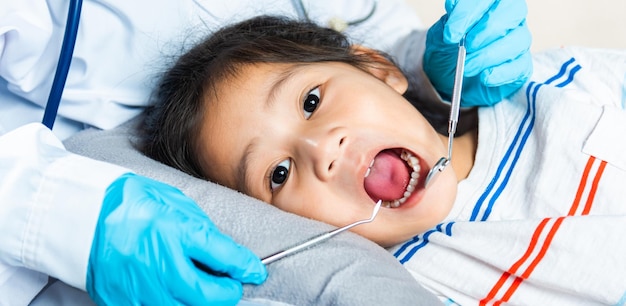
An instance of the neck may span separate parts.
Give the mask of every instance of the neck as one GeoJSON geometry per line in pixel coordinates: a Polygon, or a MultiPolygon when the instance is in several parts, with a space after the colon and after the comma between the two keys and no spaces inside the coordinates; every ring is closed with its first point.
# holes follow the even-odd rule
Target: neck
{"type": "MultiPolygon", "coordinates": [[[[473,166],[478,142],[478,134],[477,129],[472,129],[461,136],[455,137],[452,152],[451,164],[458,181],[465,179],[469,174],[473,166]]],[[[449,137],[439,134],[441,140],[447,147],[449,137]]]]}

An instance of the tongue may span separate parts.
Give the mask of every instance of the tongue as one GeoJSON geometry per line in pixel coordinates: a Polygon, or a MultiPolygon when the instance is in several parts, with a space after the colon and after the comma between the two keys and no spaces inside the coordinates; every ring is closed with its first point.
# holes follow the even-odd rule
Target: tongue
{"type": "Polygon", "coordinates": [[[375,158],[374,164],[371,168],[370,174],[365,178],[364,187],[369,196],[375,201],[379,199],[389,201],[399,199],[403,196],[408,183],[410,174],[404,161],[396,154],[390,150],[386,150],[379,153],[375,158]]]}

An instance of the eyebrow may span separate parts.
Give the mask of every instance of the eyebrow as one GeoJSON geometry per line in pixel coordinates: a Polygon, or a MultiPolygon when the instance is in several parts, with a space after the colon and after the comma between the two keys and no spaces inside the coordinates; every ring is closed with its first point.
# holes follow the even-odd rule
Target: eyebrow
{"type": "Polygon", "coordinates": [[[272,84],[268,93],[266,101],[266,106],[271,107],[276,100],[278,95],[284,88],[288,84],[292,77],[303,65],[301,64],[289,64],[287,68],[283,71],[278,74],[275,80],[272,84]]]}
{"type": "Polygon", "coordinates": [[[250,166],[253,154],[252,154],[255,150],[258,145],[258,138],[254,138],[246,147],[243,154],[239,164],[243,166],[238,167],[237,175],[237,179],[236,186],[237,184],[237,189],[244,193],[249,194],[249,187],[248,189],[249,184],[252,179],[248,174],[248,170],[250,166]]]}

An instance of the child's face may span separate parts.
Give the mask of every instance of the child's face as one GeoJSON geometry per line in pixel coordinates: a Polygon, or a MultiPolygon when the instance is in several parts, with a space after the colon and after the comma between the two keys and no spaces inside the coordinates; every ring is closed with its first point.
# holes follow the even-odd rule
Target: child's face
{"type": "Polygon", "coordinates": [[[205,121],[200,133],[199,153],[202,166],[208,177],[220,183],[272,204],[283,210],[338,226],[342,226],[369,217],[378,198],[384,200],[386,204],[372,223],[355,227],[354,231],[384,246],[390,246],[401,242],[436,225],[449,213],[455,198],[457,180],[452,170],[444,171],[427,191],[423,187],[425,175],[440,157],[447,155],[444,142],[418,111],[399,94],[406,89],[406,79],[397,71],[387,74],[378,71],[376,76],[343,63],[316,63],[303,65],[277,64],[262,64],[246,66],[234,77],[218,86],[216,95],[208,97],[205,121]],[[400,156],[407,153],[416,158],[415,171],[400,156]],[[416,183],[409,183],[412,172],[419,177],[416,183]],[[415,190],[404,197],[408,185],[415,186],[415,190]]]}

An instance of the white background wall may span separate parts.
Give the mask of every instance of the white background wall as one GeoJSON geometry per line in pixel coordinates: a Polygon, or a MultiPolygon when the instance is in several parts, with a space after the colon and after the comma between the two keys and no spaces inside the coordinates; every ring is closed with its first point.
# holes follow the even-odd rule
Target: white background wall
{"type": "MultiPolygon", "coordinates": [[[[621,48],[626,49],[626,0],[527,0],[529,11],[527,19],[533,38],[532,51],[539,51],[547,48],[558,47],[566,45],[577,45],[608,48],[621,48]]],[[[444,0],[405,0],[414,7],[425,25],[429,27],[444,13],[444,0]]]]}

